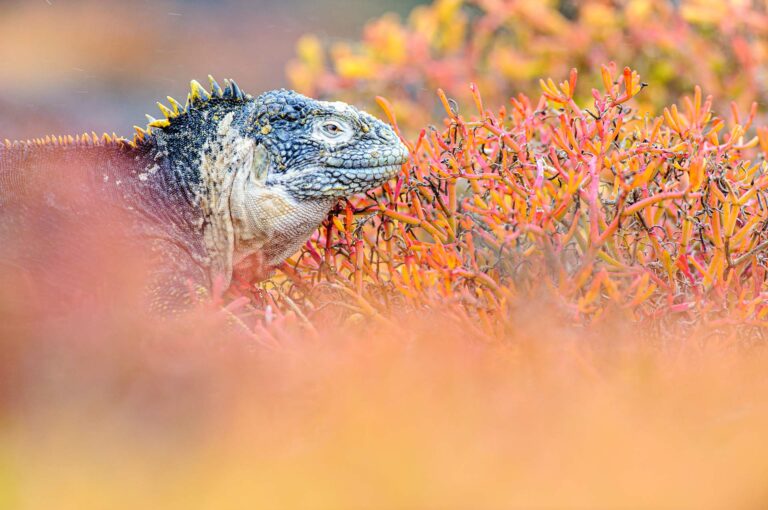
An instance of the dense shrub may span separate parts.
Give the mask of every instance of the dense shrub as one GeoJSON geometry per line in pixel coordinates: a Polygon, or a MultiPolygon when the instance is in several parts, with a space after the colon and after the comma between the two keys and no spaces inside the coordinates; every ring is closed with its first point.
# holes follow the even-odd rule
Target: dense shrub
{"type": "Polygon", "coordinates": [[[682,330],[761,337],[768,315],[768,193],[768,131],[754,100],[766,99],[765,70],[759,63],[766,51],[766,8],[756,3],[638,1],[618,2],[507,2],[484,0],[440,0],[414,11],[404,24],[389,15],[366,26],[361,43],[336,42],[327,48],[314,36],[300,41],[298,59],[289,66],[289,76],[302,91],[360,101],[385,93],[376,100],[413,152],[399,179],[376,192],[342,203],[305,247],[254,295],[254,285],[245,278],[240,288],[267,308],[266,316],[297,315],[307,324],[332,318],[390,320],[394,311],[439,313],[481,335],[506,336],[521,308],[531,302],[569,324],[587,324],[618,316],[646,326],[643,331],[670,335],[682,330]],[[568,78],[560,84],[533,78],[547,74],[568,78]],[[615,64],[611,60],[631,63],[632,69],[615,64]]]}
{"type": "MultiPolygon", "coordinates": [[[[637,72],[609,65],[601,67],[602,90],[593,90],[590,105],[576,103],[577,70],[565,82],[541,81],[543,94],[537,101],[520,94],[504,107],[489,109],[474,84],[469,87],[475,114],[458,115],[455,103],[438,90],[446,115],[443,128],[426,127],[409,144],[413,156],[398,180],[377,193],[347,201],[321,228],[300,256],[283,266],[284,275],[266,284],[279,309],[302,309],[311,314],[338,302],[364,316],[386,318],[393,309],[449,311],[454,318],[490,334],[503,334],[510,327],[508,309],[538,296],[554,313],[574,323],[591,323],[608,311],[674,331],[672,326],[693,322],[708,329],[738,324],[761,328],[768,313],[766,278],[768,235],[768,164],[763,160],[768,147],[768,130],[758,129],[760,136],[748,137],[757,108],[741,113],[735,105],[726,119],[712,112],[712,97],[703,97],[700,89],[655,117],[637,113],[634,98],[646,92],[637,72]]],[[[395,125],[396,120],[387,101],[379,97],[379,103],[395,125]]]]}

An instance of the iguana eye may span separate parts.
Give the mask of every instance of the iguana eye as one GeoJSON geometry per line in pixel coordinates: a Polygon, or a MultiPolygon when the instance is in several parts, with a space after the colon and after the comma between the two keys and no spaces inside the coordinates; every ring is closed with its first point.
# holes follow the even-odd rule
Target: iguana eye
{"type": "Polygon", "coordinates": [[[313,125],[313,136],[320,141],[336,145],[346,142],[352,139],[354,131],[348,123],[341,119],[330,118],[326,118],[320,120],[313,125]]]}
{"type": "Polygon", "coordinates": [[[334,138],[338,136],[343,132],[343,128],[338,122],[332,121],[327,121],[322,124],[321,128],[324,133],[328,136],[334,138]]]}

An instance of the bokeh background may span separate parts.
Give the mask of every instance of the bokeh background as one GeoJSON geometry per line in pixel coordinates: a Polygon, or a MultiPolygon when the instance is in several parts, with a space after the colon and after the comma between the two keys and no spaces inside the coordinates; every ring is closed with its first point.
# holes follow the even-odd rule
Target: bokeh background
{"type": "Polygon", "coordinates": [[[306,32],[313,32],[329,40],[359,37],[367,20],[389,11],[406,15],[418,0],[367,1],[363,0],[187,0],[142,0],[129,2],[113,0],[1,0],[0,5],[0,138],[21,139],[53,133],[114,132],[128,137],[132,132],[131,125],[145,125],[144,113],[158,115],[154,102],[171,95],[184,101],[191,78],[205,83],[208,73],[219,79],[234,78],[247,91],[253,93],[289,85],[285,71],[286,62],[293,57],[297,40],[306,32]]]}
{"type": "Polygon", "coordinates": [[[53,133],[108,132],[130,137],[133,125],[145,125],[144,113],[159,114],[153,103],[170,95],[184,101],[190,79],[233,78],[250,94],[285,86],[316,97],[340,98],[380,113],[372,98],[380,94],[390,99],[407,133],[414,136],[425,124],[438,122],[443,112],[434,92],[439,87],[461,104],[471,100],[467,83],[477,82],[486,99],[500,104],[517,93],[538,96],[540,78],[564,79],[572,67],[580,69],[582,86],[576,99],[590,101],[590,88],[599,85],[600,66],[612,61],[636,69],[649,85],[637,102],[642,111],[655,114],[701,85],[704,95],[712,94],[718,113],[728,112],[731,100],[742,110],[768,102],[768,3],[764,0],[548,0],[390,0],[382,2],[367,0],[258,0],[166,0],[129,2],[86,0],[2,0],[0,12],[0,138],[21,139],[53,133]]]}

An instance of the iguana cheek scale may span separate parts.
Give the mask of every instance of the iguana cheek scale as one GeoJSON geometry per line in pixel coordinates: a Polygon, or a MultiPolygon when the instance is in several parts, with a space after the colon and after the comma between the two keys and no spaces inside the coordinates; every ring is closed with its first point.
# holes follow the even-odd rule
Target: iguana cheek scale
{"type": "Polygon", "coordinates": [[[169,97],[170,106],[157,103],[165,118],[150,118],[146,128],[137,128],[132,141],[114,136],[58,137],[0,144],[0,264],[4,257],[15,264],[36,259],[17,239],[40,217],[66,217],[79,201],[94,197],[117,207],[130,219],[120,234],[127,242],[148,240],[153,264],[148,286],[150,307],[169,310],[186,301],[190,284],[210,292],[214,280],[229,284],[235,264],[255,253],[269,266],[275,266],[295,252],[315,230],[338,199],[374,188],[396,175],[409,154],[389,125],[345,103],[318,101],[287,90],[270,91],[256,97],[243,93],[234,81],[225,80],[223,88],[211,77],[210,93],[194,80],[185,106],[169,97]],[[57,195],[74,167],[80,175],[82,196],[72,202],[57,195]]]}

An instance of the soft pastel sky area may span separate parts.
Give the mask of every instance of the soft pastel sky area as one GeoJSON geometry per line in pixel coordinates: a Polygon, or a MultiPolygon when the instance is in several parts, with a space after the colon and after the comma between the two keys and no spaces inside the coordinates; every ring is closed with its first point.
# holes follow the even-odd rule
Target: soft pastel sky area
{"type": "Polygon", "coordinates": [[[160,115],[153,103],[170,95],[184,101],[192,77],[206,84],[209,73],[218,79],[233,77],[247,92],[254,93],[287,85],[283,66],[294,53],[296,40],[304,33],[312,32],[328,39],[358,36],[366,20],[387,12],[407,13],[419,0],[139,0],[127,2],[116,0],[0,0],[0,138],[18,139],[51,134],[72,134],[85,131],[110,132],[130,136],[133,124],[145,125],[144,114],[160,115]]]}

